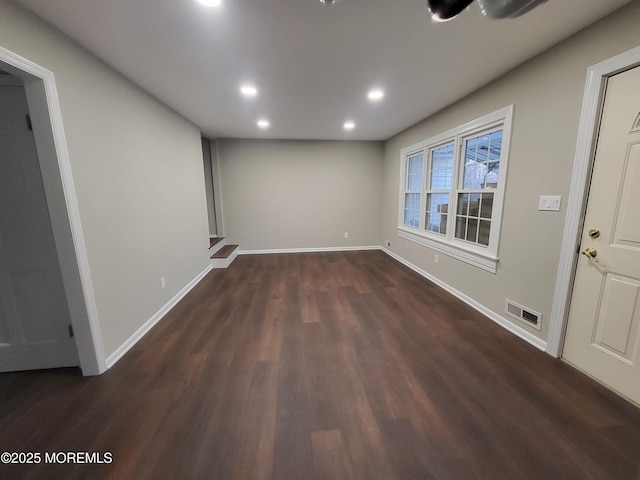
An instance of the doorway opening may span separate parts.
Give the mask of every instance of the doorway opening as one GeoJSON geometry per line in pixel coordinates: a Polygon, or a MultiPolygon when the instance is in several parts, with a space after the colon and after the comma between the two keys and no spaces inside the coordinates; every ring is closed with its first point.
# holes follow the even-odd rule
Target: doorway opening
{"type": "Polygon", "coordinates": [[[79,362],[54,239],[33,133],[33,128],[22,80],[4,71],[0,71],[0,187],[0,372],[79,366],[79,362]]]}
{"type": "Polygon", "coordinates": [[[16,82],[21,84],[28,108],[29,117],[24,119],[32,126],[32,140],[37,154],[36,166],[40,172],[40,179],[51,236],[51,256],[57,261],[62,292],[62,300],[70,323],[67,327],[67,332],[75,346],[76,361],[84,375],[98,375],[107,370],[84,240],[68,151],[54,77],[52,72],[0,46],[0,69],[16,82]]]}

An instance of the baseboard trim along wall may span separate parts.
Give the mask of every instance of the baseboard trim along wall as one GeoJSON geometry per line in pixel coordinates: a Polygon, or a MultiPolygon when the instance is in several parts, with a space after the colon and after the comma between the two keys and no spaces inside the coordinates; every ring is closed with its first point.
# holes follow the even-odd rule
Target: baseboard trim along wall
{"type": "Polygon", "coordinates": [[[148,320],[112,354],[106,360],[108,370],[114,365],[141,339],[193,288],[212,270],[212,266],[208,265],[204,270],[193,279],[148,320]]]}
{"type": "Polygon", "coordinates": [[[384,247],[380,247],[386,254],[403,264],[425,278],[431,281],[467,304],[488,318],[522,339],[538,349],[544,351],[547,349],[547,343],[534,335],[481,304],[470,297],[454,288],[420,268],[416,266],[384,247]]]}
{"type": "Polygon", "coordinates": [[[304,253],[349,251],[368,250],[381,250],[394,259],[408,267],[420,275],[434,283],[470,306],[491,320],[533,346],[539,350],[546,351],[547,347],[547,342],[542,340],[526,330],[513,323],[504,317],[489,309],[475,300],[422,269],[414,265],[385,247],[381,246],[354,246],[350,247],[303,248],[281,249],[249,250],[240,250],[238,255],[259,254],[304,253]]]}
{"type": "Polygon", "coordinates": [[[309,253],[328,252],[351,251],[374,250],[380,250],[381,246],[377,245],[375,246],[356,246],[334,247],[322,247],[302,248],[280,249],[249,250],[239,250],[238,255],[262,254],[273,254],[296,253],[309,253]]]}
{"type": "MultiPolygon", "coordinates": [[[[254,250],[239,250],[238,255],[260,254],[309,253],[369,250],[381,250],[389,256],[450,293],[499,325],[538,349],[543,351],[547,350],[547,343],[466,295],[384,247],[380,246],[354,246],[350,247],[334,247],[254,250]]],[[[157,312],[111,355],[106,360],[107,368],[111,368],[119,360],[177,304],[189,291],[196,286],[213,267],[209,266],[190,282],[157,312]]]]}

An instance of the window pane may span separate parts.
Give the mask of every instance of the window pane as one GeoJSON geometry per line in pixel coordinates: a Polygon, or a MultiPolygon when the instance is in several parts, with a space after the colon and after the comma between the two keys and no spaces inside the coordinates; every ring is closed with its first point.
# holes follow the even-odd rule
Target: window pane
{"type": "Polygon", "coordinates": [[[405,194],[404,221],[404,225],[414,227],[419,227],[420,205],[420,194],[407,193],[409,194],[405,194]]]}
{"type": "Polygon", "coordinates": [[[467,238],[466,237],[466,230],[467,218],[465,217],[460,217],[458,216],[456,220],[456,229],[455,234],[456,238],[463,239],[467,238]]]}
{"type": "Polygon", "coordinates": [[[409,193],[405,194],[405,209],[420,209],[420,194],[412,193],[409,193]]]}
{"type": "Polygon", "coordinates": [[[432,232],[442,234],[446,234],[446,229],[448,215],[444,214],[432,214],[431,212],[427,212],[425,216],[425,229],[432,232]]]}
{"type": "Polygon", "coordinates": [[[463,193],[458,195],[458,207],[456,219],[456,228],[455,237],[466,241],[483,245],[489,245],[490,221],[493,204],[494,193],[463,193]]]}
{"type": "Polygon", "coordinates": [[[466,236],[466,240],[471,242],[476,243],[477,238],[478,226],[478,220],[473,218],[469,218],[468,220],[466,236]]]}
{"type": "Polygon", "coordinates": [[[408,158],[407,181],[407,189],[415,191],[422,190],[423,180],[423,167],[424,155],[421,153],[412,156],[408,158]]]}
{"type": "Polygon", "coordinates": [[[477,152],[477,138],[473,138],[466,141],[466,148],[465,163],[471,160],[476,160],[477,152]]]}
{"type": "Polygon", "coordinates": [[[483,135],[476,138],[477,142],[475,152],[475,162],[486,162],[489,148],[489,135],[483,135]]]}
{"type": "Polygon", "coordinates": [[[453,169],[454,151],[453,144],[431,151],[431,160],[430,181],[429,188],[433,190],[447,190],[451,189],[452,175],[453,169]]]}
{"type": "Polygon", "coordinates": [[[428,194],[427,199],[427,211],[441,213],[448,213],[448,208],[449,194],[428,194]]]}
{"type": "Polygon", "coordinates": [[[443,234],[446,233],[446,227],[448,208],[449,198],[449,194],[427,194],[427,202],[425,220],[425,230],[443,234]]]}
{"type": "Polygon", "coordinates": [[[487,166],[485,178],[483,184],[480,188],[497,188],[498,184],[499,168],[499,162],[490,162],[486,164],[486,168],[487,166]]]}
{"type": "Polygon", "coordinates": [[[503,130],[493,132],[488,136],[490,137],[489,146],[489,160],[494,161],[499,160],[501,157],[502,142],[503,136],[503,130]]]}
{"type": "Polygon", "coordinates": [[[490,230],[491,222],[486,220],[480,220],[479,226],[478,243],[482,245],[488,246],[489,244],[490,230]]]}
{"type": "Polygon", "coordinates": [[[468,189],[474,189],[497,188],[499,173],[499,164],[501,155],[502,143],[502,130],[487,134],[483,134],[465,141],[463,188],[468,189]]]}
{"type": "Polygon", "coordinates": [[[458,200],[457,213],[460,215],[467,215],[468,213],[469,203],[469,199],[470,195],[468,194],[459,194],[458,196],[458,200]]]}
{"type": "Polygon", "coordinates": [[[480,217],[490,219],[492,215],[493,201],[494,193],[482,193],[482,199],[480,213],[480,217]]]}
{"type": "Polygon", "coordinates": [[[419,226],[419,210],[413,210],[405,209],[404,221],[404,225],[409,226],[416,228],[419,226]]]}
{"type": "Polygon", "coordinates": [[[479,215],[481,194],[473,193],[475,194],[469,194],[469,206],[468,215],[471,217],[478,217],[479,215]]]}
{"type": "Polygon", "coordinates": [[[464,173],[463,188],[468,189],[478,189],[483,188],[480,186],[484,183],[484,179],[486,172],[486,165],[473,162],[468,162],[465,166],[464,173]]]}

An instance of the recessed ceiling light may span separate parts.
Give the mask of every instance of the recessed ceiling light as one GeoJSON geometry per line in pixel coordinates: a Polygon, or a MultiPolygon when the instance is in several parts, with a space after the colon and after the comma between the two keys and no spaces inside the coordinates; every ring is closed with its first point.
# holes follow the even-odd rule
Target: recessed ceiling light
{"type": "Polygon", "coordinates": [[[222,5],[222,0],[199,0],[197,1],[203,5],[210,7],[218,7],[222,5]]]}
{"type": "Polygon", "coordinates": [[[240,90],[242,94],[246,97],[253,97],[257,95],[257,89],[254,85],[245,84],[240,87],[240,90]]]}
{"type": "Polygon", "coordinates": [[[353,130],[355,127],[355,123],[352,121],[346,121],[343,126],[345,130],[353,130]]]}
{"type": "Polygon", "coordinates": [[[268,120],[264,119],[259,119],[257,122],[258,127],[262,129],[265,129],[269,127],[270,126],[270,122],[268,120]]]}
{"type": "Polygon", "coordinates": [[[381,89],[373,89],[369,91],[368,95],[368,99],[372,101],[377,101],[381,100],[384,96],[384,91],[381,89]]]}

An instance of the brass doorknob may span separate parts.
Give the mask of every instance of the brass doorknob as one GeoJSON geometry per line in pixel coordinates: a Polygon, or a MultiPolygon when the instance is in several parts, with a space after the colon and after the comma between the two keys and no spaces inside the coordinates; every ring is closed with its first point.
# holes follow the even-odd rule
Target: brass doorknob
{"type": "Polygon", "coordinates": [[[581,252],[584,255],[590,260],[597,262],[596,258],[597,254],[597,250],[594,248],[586,248],[585,250],[581,252]]]}

